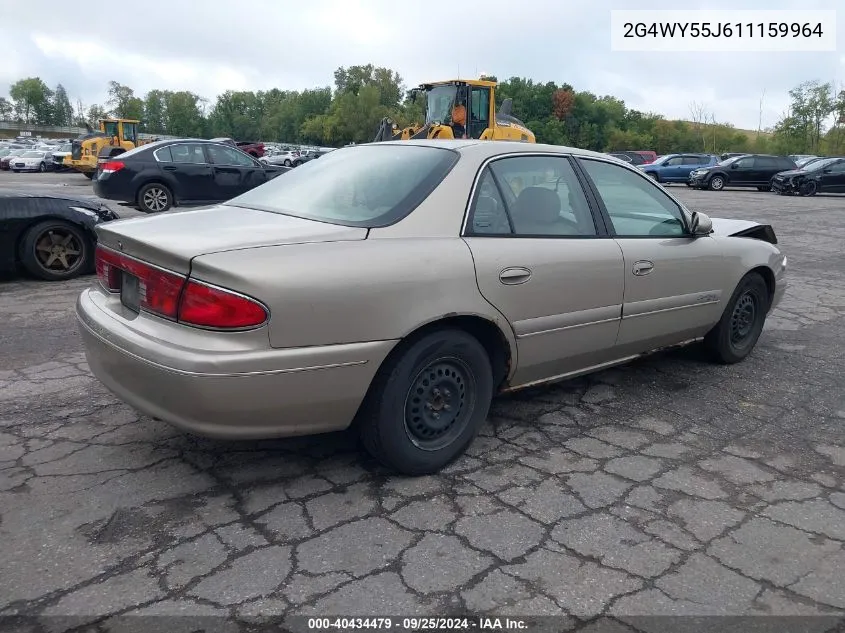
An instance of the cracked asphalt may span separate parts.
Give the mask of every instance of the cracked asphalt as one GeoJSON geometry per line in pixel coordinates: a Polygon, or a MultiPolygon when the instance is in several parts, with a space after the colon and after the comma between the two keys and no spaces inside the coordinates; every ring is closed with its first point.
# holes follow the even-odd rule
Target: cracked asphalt
{"type": "MultiPolygon", "coordinates": [[[[257,442],[225,442],[192,437],[133,411],[105,390],[88,372],[73,316],[74,298],[92,279],[46,284],[20,278],[0,284],[0,614],[75,617],[77,623],[107,622],[124,615],[223,616],[236,632],[258,615],[560,615],[553,629],[594,630],[601,615],[605,630],[665,630],[653,616],[845,616],[845,269],[845,197],[785,198],[753,191],[695,192],[676,186],[671,190],[696,209],[719,216],[772,222],[788,257],[790,288],[749,360],[734,366],[711,366],[693,349],[663,354],[588,377],[496,400],[486,428],[464,457],[439,475],[412,479],[393,476],[368,459],[349,434],[257,442]]],[[[820,620],[816,630],[828,630],[836,620],[820,620]]]]}

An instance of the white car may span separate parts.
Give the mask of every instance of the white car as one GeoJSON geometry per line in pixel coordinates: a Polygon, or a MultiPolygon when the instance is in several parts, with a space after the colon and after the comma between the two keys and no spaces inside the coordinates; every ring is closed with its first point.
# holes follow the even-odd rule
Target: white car
{"type": "Polygon", "coordinates": [[[11,160],[9,166],[12,171],[16,173],[23,171],[33,171],[46,172],[52,165],[52,157],[49,153],[42,151],[37,151],[33,150],[25,152],[11,160]]]}

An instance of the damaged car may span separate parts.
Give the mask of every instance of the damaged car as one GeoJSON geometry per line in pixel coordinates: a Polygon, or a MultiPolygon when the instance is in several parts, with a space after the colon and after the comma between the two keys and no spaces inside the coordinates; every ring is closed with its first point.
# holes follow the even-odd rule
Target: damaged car
{"type": "Polygon", "coordinates": [[[235,439],[304,435],[353,428],[368,451],[391,469],[413,476],[436,472],[461,455],[485,424],[493,396],[612,367],[667,347],[700,343],[716,363],[739,363],[753,351],[768,315],[785,294],[787,262],[771,226],[744,220],[719,220],[691,210],[637,168],[596,152],[549,145],[469,140],[414,140],[356,145],[337,150],[222,204],[194,211],[128,219],[99,226],[96,265],[99,282],[79,294],[76,311],[89,367],[102,384],[137,410],[199,435],[235,439]]]}
{"type": "Polygon", "coordinates": [[[800,169],[782,172],[776,175],[772,182],[772,191],[780,195],[789,195],[812,196],[818,193],[845,193],[845,157],[834,157],[815,161],[800,169]]]}

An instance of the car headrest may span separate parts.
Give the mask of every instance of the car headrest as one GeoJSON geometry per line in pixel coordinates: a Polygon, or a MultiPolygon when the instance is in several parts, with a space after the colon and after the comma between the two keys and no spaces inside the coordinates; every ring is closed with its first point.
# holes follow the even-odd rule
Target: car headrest
{"type": "Polygon", "coordinates": [[[556,221],[560,218],[561,204],[560,198],[554,191],[540,187],[528,187],[520,192],[514,206],[514,215],[525,221],[537,223],[551,223],[556,221]]]}

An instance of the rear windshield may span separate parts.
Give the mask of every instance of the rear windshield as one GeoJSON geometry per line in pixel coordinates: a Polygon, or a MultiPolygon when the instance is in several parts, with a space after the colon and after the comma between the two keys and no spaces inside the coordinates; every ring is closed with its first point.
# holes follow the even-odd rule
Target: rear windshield
{"type": "Polygon", "coordinates": [[[398,141],[392,144],[355,146],[334,151],[316,161],[310,161],[263,184],[229,201],[227,205],[251,208],[341,225],[371,228],[387,226],[405,217],[428,196],[448,173],[460,157],[451,149],[412,145],[398,141]]]}

